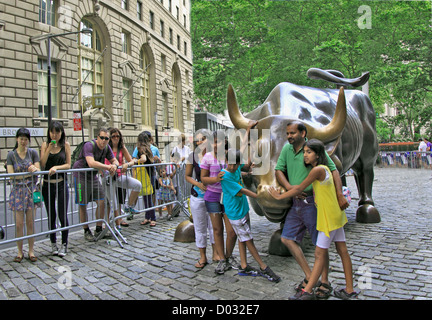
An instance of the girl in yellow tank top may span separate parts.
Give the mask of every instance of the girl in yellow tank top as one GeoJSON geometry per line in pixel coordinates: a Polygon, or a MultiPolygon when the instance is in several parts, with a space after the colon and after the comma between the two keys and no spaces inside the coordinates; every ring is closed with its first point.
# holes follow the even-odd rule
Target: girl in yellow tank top
{"type": "Polygon", "coordinates": [[[331,242],[335,242],[337,251],[342,260],[346,283],[346,288],[336,291],[335,295],[343,299],[348,299],[356,297],[359,293],[354,291],[353,287],[352,264],[346,245],[343,227],[347,222],[347,218],[345,212],[339,208],[332,176],[326,164],[325,149],[324,145],[321,141],[314,139],[309,139],[304,146],[304,159],[305,165],[310,165],[313,167],[306,179],[299,185],[296,185],[291,189],[281,195],[274,187],[270,187],[268,191],[277,200],[288,198],[300,195],[306,187],[312,184],[314,192],[315,202],[317,209],[317,230],[319,231],[315,253],[316,260],[308,283],[301,294],[297,299],[306,300],[310,300],[315,298],[313,290],[322,272],[325,262],[328,248],[331,242]]]}

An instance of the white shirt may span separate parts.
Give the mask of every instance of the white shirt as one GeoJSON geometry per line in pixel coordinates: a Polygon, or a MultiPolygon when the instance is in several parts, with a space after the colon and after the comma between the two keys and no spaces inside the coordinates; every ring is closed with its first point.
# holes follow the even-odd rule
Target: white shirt
{"type": "Polygon", "coordinates": [[[419,145],[418,151],[426,151],[427,147],[426,143],[423,141],[421,141],[419,145]]]}

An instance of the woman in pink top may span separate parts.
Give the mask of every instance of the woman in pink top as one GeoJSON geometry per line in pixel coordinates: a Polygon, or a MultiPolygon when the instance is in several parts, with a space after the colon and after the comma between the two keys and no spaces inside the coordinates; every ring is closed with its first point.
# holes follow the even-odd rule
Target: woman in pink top
{"type": "Polygon", "coordinates": [[[233,267],[238,269],[238,262],[231,256],[237,239],[237,237],[228,219],[224,213],[224,208],[221,202],[222,188],[220,182],[224,173],[220,171],[226,167],[225,160],[225,155],[227,143],[224,131],[215,131],[213,134],[213,150],[205,154],[201,162],[201,180],[207,188],[204,197],[207,211],[210,215],[211,222],[213,227],[215,246],[215,250],[220,259],[218,265],[215,270],[215,274],[221,274],[233,267]],[[226,254],[224,251],[224,221],[227,235],[226,240],[226,254]]]}

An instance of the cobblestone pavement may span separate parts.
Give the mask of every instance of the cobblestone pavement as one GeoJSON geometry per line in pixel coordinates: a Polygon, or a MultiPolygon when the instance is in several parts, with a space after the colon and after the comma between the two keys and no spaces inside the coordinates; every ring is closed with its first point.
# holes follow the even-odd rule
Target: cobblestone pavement
{"type": "MultiPolygon", "coordinates": [[[[214,263],[199,271],[193,266],[199,257],[194,243],[173,242],[176,226],[186,218],[181,216],[171,221],[159,219],[157,227],[141,226],[142,218],[139,214],[123,232],[128,242],[122,249],[115,241],[100,240],[96,243],[84,242],[82,229],[71,232],[68,255],[64,258],[50,255],[50,244],[48,239],[36,243],[35,248],[38,260],[35,264],[25,258],[20,264],[12,261],[16,253],[16,247],[0,250],[0,299],[7,300],[284,300],[294,294],[294,287],[304,276],[292,257],[268,255],[268,243],[273,232],[280,226],[252,213],[252,228],[256,245],[265,262],[283,279],[277,285],[262,277],[239,277],[234,269],[222,275],[214,275],[214,263]]],[[[375,203],[381,214],[382,222],[375,224],[361,224],[355,222],[356,199],[352,202],[347,214],[349,222],[346,226],[347,244],[352,258],[355,288],[361,291],[358,300],[432,299],[432,245],[431,172],[426,170],[377,168],[375,173],[374,194],[375,203]]],[[[330,250],[330,280],[335,288],[344,285],[343,268],[333,246],[330,250]]],[[[312,266],[315,250],[307,237],[303,245],[306,257],[312,266]]],[[[346,180],[354,198],[358,197],[353,176],[349,176],[346,180]]],[[[250,256],[249,261],[252,266],[259,267],[250,256]]],[[[236,245],[235,254],[239,255],[236,245]]]]}

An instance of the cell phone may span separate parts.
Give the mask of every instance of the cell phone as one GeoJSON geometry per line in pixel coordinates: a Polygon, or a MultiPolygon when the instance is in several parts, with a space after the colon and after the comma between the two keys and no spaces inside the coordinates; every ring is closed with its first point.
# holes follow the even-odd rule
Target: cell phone
{"type": "Polygon", "coordinates": [[[56,140],[51,140],[51,143],[56,144],[56,140]]]}

